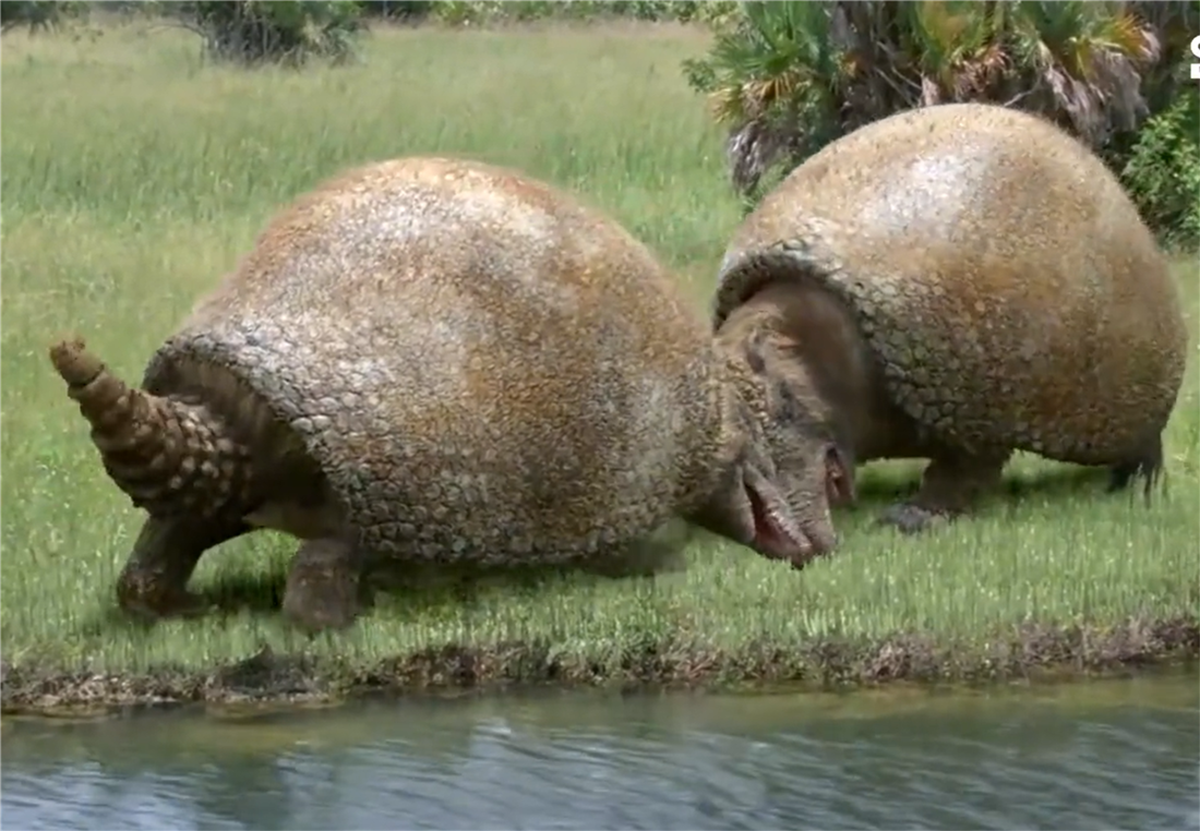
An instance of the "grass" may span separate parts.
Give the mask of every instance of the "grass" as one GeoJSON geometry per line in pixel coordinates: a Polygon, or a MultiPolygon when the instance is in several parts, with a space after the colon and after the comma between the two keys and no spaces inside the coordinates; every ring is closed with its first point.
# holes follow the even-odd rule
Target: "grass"
{"type": "MultiPolygon", "coordinates": [[[[862,473],[863,505],[836,518],[845,540],[839,555],[798,573],[737,547],[703,540],[687,551],[687,570],[619,581],[578,574],[479,587],[468,595],[437,589],[391,595],[348,633],[307,639],[284,628],[276,607],[293,541],[267,533],[230,543],[204,557],[193,583],[227,608],[226,614],[141,628],[114,615],[113,585],[142,519],[104,475],[83,422],[45,358],[48,342],[63,331],[79,331],[120,374],[137,379],[148,357],[198,297],[232,267],[272,212],[323,177],[366,160],[418,153],[457,153],[514,166],[584,195],[662,253],[701,305],[740,210],[726,183],[720,135],[681,78],[679,61],[703,50],[704,36],[676,26],[494,32],[384,31],[371,38],[365,66],[248,73],[201,66],[198,42],[178,32],[114,27],[93,38],[6,36],[3,53],[2,146],[2,570],[0,614],[6,708],[87,701],[218,698],[247,694],[314,695],[365,688],[510,680],[726,681],[803,679],[829,683],[911,678],[1002,678],[1050,665],[1085,670],[1158,656],[1200,653],[1196,507],[1200,499],[1200,385],[1193,364],[1167,435],[1170,494],[1147,509],[1137,498],[1104,495],[1104,475],[1021,457],[1010,466],[1007,494],[989,502],[979,516],[915,540],[870,525],[884,501],[915,481],[918,463],[877,464],[862,473]]],[[[1197,320],[1194,266],[1180,265],[1191,321],[1197,320]]]]}

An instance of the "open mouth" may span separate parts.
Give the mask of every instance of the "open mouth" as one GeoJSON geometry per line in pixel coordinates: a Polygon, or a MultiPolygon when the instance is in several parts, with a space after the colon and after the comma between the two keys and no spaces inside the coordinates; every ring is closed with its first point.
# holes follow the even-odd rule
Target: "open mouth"
{"type": "Polygon", "coordinates": [[[792,535],[773,517],[762,496],[749,484],[745,488],[749,500],[754,524],[754,536],[752,544],[755,549],[772,558],[790,560],[796,568],[802,566],[812,557],[812,546],[807,539],[798,539],[792,535]]]}

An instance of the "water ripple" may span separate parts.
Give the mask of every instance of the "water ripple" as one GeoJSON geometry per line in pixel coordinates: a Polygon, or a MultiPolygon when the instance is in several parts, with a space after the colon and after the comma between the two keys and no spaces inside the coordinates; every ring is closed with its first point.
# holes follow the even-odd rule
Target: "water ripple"
{"type": "Polygon", "coordinates": [[[266,729],[238,727],[144,730],[155,719],[57,727],[16,725],[5,734],[1,801],[5,823],[18,828],[275,828],[753,829],[767,828],[1200,828],[1197,709],[1112,706],[1083,712],[1037,703],[998,707],[984,703],[861,718],[820,717],[800,698],[776,701],[779,711],[763,716],[745,699],[666,697],[645,701],[560,698],[542,702],[392,704],[266,729]]]}

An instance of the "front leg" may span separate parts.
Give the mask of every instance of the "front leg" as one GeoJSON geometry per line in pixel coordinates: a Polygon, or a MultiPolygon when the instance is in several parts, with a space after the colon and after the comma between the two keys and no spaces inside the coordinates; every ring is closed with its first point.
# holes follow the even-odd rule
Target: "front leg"
{"type": "Polygon", "coordinates": [[[1012,451],[996,451],[981,453],[947,450],[933,457],[923,472],[920,489],[912,499],[889,506],[880,516],[879,523],[896,527],[901,533],[914,534],[927,530],[935,525],[966,513],[972,509],[980,497],[999,486],[1003,469],[1012,451]]]}
{"type": "Polygon", "coordinates": [[[119,605],[123,611],[135,616],[150,619],[202,611],[203,601],[185,588],[200,558],[205,551],[253,529],[238,518],[220,517],[206,520],[190,516],[152,517],[146,519],[127,561],[118,579],[116,591],[119,605]]]}
{"type": "Polygon", "coordinates": [[[296,552],[289,571],[282,607],[283,614],[294,624],[310,631],[345,628],[354,622],[364,605],[367,582],[364,578],[364,562],[355,544],[335,537],[303,541],[296,552]]]}

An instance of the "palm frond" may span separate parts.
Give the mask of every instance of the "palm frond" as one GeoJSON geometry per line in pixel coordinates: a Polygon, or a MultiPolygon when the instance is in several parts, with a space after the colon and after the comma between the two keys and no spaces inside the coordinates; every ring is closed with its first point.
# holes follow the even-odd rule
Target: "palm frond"
{"type": "Polygon", "coordinates": [[[727,148],[732,183],[744,195],[757,188],[767,168],[784,161],[795,163],[839,135],[903,109],[952,101],[988,101],[1033,111],[1060,124],[1097,149],[1137,128],[1153,107],[1164,107],[1176,82],[1171,69],[1174,42],[1193,30],[1179,23],[1196,17],[1194,30],[1200,30],[1200,5],[1194,1],[1118,2],[1083,0],[925,0],[886,2],[838,0],[834,2],[741,2],[736,20],[721,24],[706,59],[688,63],[689,83],[707,95],[715,118],[729,129],[727,148]]]}

